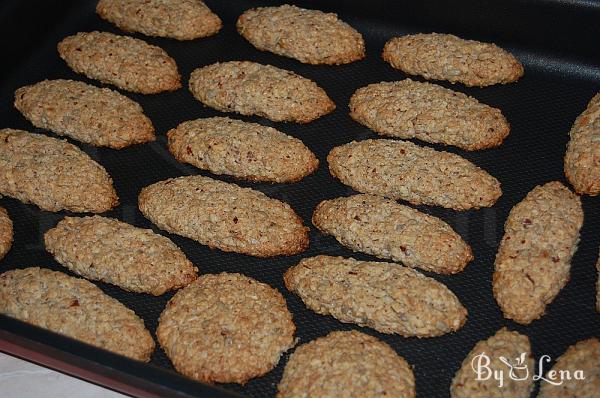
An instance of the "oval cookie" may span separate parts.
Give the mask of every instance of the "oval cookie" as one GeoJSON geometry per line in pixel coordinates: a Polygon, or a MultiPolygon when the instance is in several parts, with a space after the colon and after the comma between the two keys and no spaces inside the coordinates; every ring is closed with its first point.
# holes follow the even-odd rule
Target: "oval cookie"
{"type": "Polygon", "coordinates": [[[240,34],[259,50],[272,52],[276,54],[296,59],[303,63],[314,64],[344,64],[363,59],[365,55],[365,47],[362,35],[346,23],[337,18],[336,14],[300,8],[292,5],[284,5],[276,7],[260,7],[245,11],[237,20],[237,29],[240,34]]]}
{"type": "Polygon", "coordinates": [[[47,231],[44,236],[45,249],[52,254],[58,262],[72,271],[88,279],[98,280],[116,285],[128,291],[158,295],[187,285],[196,279],[197,270],[180,249],[170,240],[147,229],[138,228],[120,221],[99,216],[78,218],[74,217],[66,217],[53,228],[47,231]]]}
{"type": "Polygon", "coordinates": [[[534,362],[528,337],[517,332],[502,328],[493,336],[477,343],[467,356],[453,379],[450,391],[452,398],[529,398],[534,386],[533,380],[534,362]],[[504,374],[503,385],[499,388],[499,381],[493,377],[486,378],[486,369],[504,374]],[[476,372],[478,363],[481,364],[479,380],[476,372]],[[505,361],[509,362],[514,368],[509,367],[505,361]]]}
{"type": "Polygon", "coordinates": [[[104,168],[77,147],[65,141],[20,130],[8,129],[0,129],[0,194],[15,198],[25,203],[32,203],[44,210],[50,211],[69,210],[75,212],[87,212],[100,213],[110,210],[118,204],[118,197],[112,184],[112,180],[104,168]]]}
{"type": "Polygon", "coordinates": [[[6,210],[0,207],[0,260],[7,254],[10,249],[12,245],[13,239],[13,224],[6,210]]]}
{"type": "Polygon", "coordinates": [[[416,397],[414,376],[410,365],[389,346],[376,338],[356,331],[334,331],[327,335],[300,346],[291,354],[278,387],[277,398],[302,398],[307,397],[338,398],[343,396],[367,398],[384,397],[412,398],[416,397]]]}
{"type": "Polygon", "coordinates": [[[580,194],[586,194],[594,196],[600,194],[600,92],[592,98],[587,108],[575,121],[570,132],[570,140],[568,144],[564,161],[564,169],[566,177],[573,186],[576,192],[580,194]]]}
{"type": "Polygon", "coordinates": [[[217,248],[224,251],[235,252],[261,257],[296,254],[305,250],[308,246],[308,229],[302,225],[302,221],[288,204],[268,197],[261,192],[201,176],[187,176],[162,181],[143,188],[139,196],[139,207],[144,216],[162,229],[197,241],[212,248],[217,248]]]}
{"type": "Polygon", "coordinates": [[[505,234],[500,244],[496,258],[493,280],[493,289],[494,295],[505,317],[522,324],[528,324],[542,316],[547,305],[551,303],[569,279],[571,259],[576,250],[579,239],[579,232],[583,222],[583,213],[580,198],[560,183],[555,181],[535,188],[519,203],[511,211],[505,224],[505,234]]]}
{"type": "Polygon", "coordinates": [[[538,398],[593,398],[597,397],[600,390],[600,341],[594,337],[589,339],[581,341],[574,345],[568,348],[564,354],[558,358],[551,371],[556,371],[556,375],[553,380],[549,374],[545,375],[546,379],[550,379],[555,383],[562,383],[559,385],[554,385],[546,381],[542,381],[538,398]],[[571,379],[564,378],[560,379],[560,371],[567,372],[571,375],[571,379]],[[575,372],[581,372],[585,380],[575,378],[575,372]]]}
{"type": "Polygon", "coordinates": [[[157,334],[159,342],[177,371],[191,378],[208,383],[245,383],[251,379],[265,374],[276,366],[282,354],[294,345],[294,336],[295,328],[284,298],[276,289],[243,275],[234,273],[223,273],[216,275],[202,275],[193,283],[176,293],[160,316],[157,334]]]}
{"type": "Polygon", "coordinates": [[[427,79],[446,80],[453,83],[459,82],[469,86],[485,86],[515,82],[523,75],[524,69],[520,62],[510,53],[494,44],[462,39],[453,35],[447,34],[430,33],[424,34],[407,35],[390,39],[384,47],[382,58],[395,68],[412,75],[421,75],[427,79]]]}
{"type": "Polygon", "coordinates": [[[297,181],[314,172],[318,167],[319,162],[315,155],[300,141],[273,128],[223,117],[214,117],[184,122],[167,133],[169,150],[180,162],[188,163],[216,174],[224,174],[247,180],[280,183],[297,181]]]}
{"type": "Polygon", "coordinates": [[[145,116],[140,105],[127,97],[115,91],[105,88],[100,88],[80,82],[69,80],[45,80],[33,85],[22,87],[15,92],[15,106],[34,126],[52,131],[60,135],[64,135],[88,144],[118,149],[135,144],[149,142],[155,139],[153,125],[149,118],[145,116]]]}
{"type": "Polygon", "coordinates": [[[448,224],[437,218],[420,212],[414,209],[380,197],[368,195],[355,195],[322,201],[315,210],[312,219],[313,224],[324,233],[334,236],[339,242],[355,251],[371,254],[381,258],[400,262],[408,266],[445,274],[459,273],[473,258],[471,248],[448,224]]]}
{"type": "Polygon", "coordinates": [[[191,40],[212,35],[218,32],[222,26],[220,18],[215,14],[200,0],[172,0],[168,1],[154,0],[100,0],[96,7],[96,11],[100,17],[114,24],[124,31],[131,32],[139,32],[149,36],[154,36],[172,38],[180,40],[191,40]]]}
{"type": "Polygon", "coordinates": [[[426,142],[450,145],[467,150],[477,150],[499,146],[509,133],[510,126],[500,110],[481,103],[472,97],[431,83],[423,83],[407,79],[397,82],[384,82],[368,85],[357,90],[350,99],[350,114],[353,119],[382,135],[406,139],[415,138],[426,142]]]}
{"type": "Polygon", "coordinates": [[[299,264],[288,269],[284,276],[285,286],[300,297],[308,308],[320,314],[332,316],[344,323],[352,323],[370,327],[382,333],[393,333],[408,337],[435,337],[460,329],[466,321],[467,312],[458,299],[446,286],[432,278],[427,277],[412,269],[389,263],[360,261],[350,258],[323,256],[319,256],[301,260],[299,264]]]}
{"type": "Polygon", "coordinates": [[[175,61],[161,48],[131,37],[116,35],[111,33],[93,31],[95,32],[81,32],[63,39],[58,45],[58,51],[61,57],[75,72],[83,74],[89,78],[113,85],[124,90],[145,94],[153,94],[165,91],[171,91],[181,88],[180,77],[175,61]]]}
{"type": "Polygon", "coordinates": [[[331,174],[342,182],[357,191],[391,198],[404,200],[416,205],[432,205],[461,210],[475,209],[492,206],[502,194],[499,182],[485,171],[458,155],[416,145],[410,142],[380,139],[355,142],[336,147],[330,152],[327,158],[331,174]]]}
{"type": "Polygon", "coordinates": [[[93,284],[83,279],[71,277],[63,273],[35,267],[9,271],[0,275],[0,313],[113,352],[138,360],[148,362],[154,349],[155,344],[143,321],[131,310],[115,299],[105,294],[93,284]]]}
{"type": "Polygon", "coordinates": [[[189,88],[195,98],[207,106],[223,112],[235,112],[245,115],[258,115],[274,121],[283,121],[303,123],[307,123],[335,110],[335,105],[322,88],[312,81],[287,70],[247,61],[231,61],[222,63],[217,63],[194,70],[191,75],[189,82],[189,88]]]}

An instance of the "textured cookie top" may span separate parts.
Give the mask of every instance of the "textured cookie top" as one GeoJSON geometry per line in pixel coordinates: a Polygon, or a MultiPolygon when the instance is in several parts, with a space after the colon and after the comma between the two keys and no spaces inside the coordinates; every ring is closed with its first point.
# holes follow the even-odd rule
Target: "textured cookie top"
{"type": "Polygon", "coordinates": [[[493,286],[494,295],[506,317],[523,324],[527,324],[540,317],[544,312],[546,305],[553,300],[569,279],[570,263],[579,241],[579,233],[584,217],[580,198],[559,182],[554,181],[535,188],[518,204],[512,209],[505,224],[505,234],[500,244],[496,259],[493,286]]]}
{"type": "Polygon", "coordinates": [[[55,258],[60,263],[74,272],[88,279],[99,280],[114,284],[128,291],[161,295],[167,291],[185,286],[196,279],[197,270],[184,254],[171,240],[155,233],[151,230],[138,228],[120,221],[99,216],[79,218],[66,217],[55,227],[45,232],[44,239],[46,248],[55,258]]]}
{"type": "Polygon", "coordinates": [[[104,168],[77,147],[65,141],[38,134],[32,134],[22,130],[2,129],[0,133],[0,194],[6,195],[27,203],[32,203],[47,211],[69,210],[76,212],[88,212],[101,213],[109,210],[118,204],[118,199],[112,184],[112,180],[104,168]]]}
{"type": "Polygon", "coordinates": [[[376,338],[356,331],[335,331],[324,337],[319,338],[299,347],[291,354],[278,387],[278,398],[296,398],[308,397],[337,398],[341,396],[359,397],[363,398],[382,397],[414,398],[416,393],[414,376],[410,365],[389,346],[376,338]]]}
{"type": "Polygon", "coordinates": [[[286,287],[291,291],[299,295],[308,307],[318,313],[332,316],[343,322],[348,322],[370,327],[384,333],[395,333],[403,336],[432,337],[458,330],[466,321],[467,312],[458,299],[446,286],[432,278],[427,277],[412,269],[389,263],[360,261],[350,258],[322,256],[304,259],[297,265],[288,269],[284,276],[286,287]]]}
{"type": "Polygon", "coordinates": [[[589,339],[581,341],[567,349],[565,353],[559,357],[552,369],[557,372],[568,370],[572,376],[571,380],[564,379],[562,384],[557,386],[544,381],[542,381],[538,398],[568,398],[572,397],[583,398],[593,398],[597,397],[600,390],[600,341],[594,337],[589,339]],[[573,378],[574,373],[581,369],[586,380],[577,380],[573,378]]]}
{"type": "Polygon", "coordinates": [[[184,122],[167,133],[170,152],[180,161],[191,164],[199,168],[208,170],[215,174],[224,174],[253,181],[282,182],[295,182],[312,173],[318,168],[319,161],[313,153],[300,141],[273,128],[223,117],[214,117],[184,122]]]}
{"type": "Polygon", "coordinates": [[[11,220],[6,210],[0,207],[0,261],[10,249],[12,245],[13,239],[13,225],[11,220]]]}
{"type": "Polygon", "coordinates": [[[237,27],[239,33],[258,49],[293,58],[305,63],[314,64],[344,64],[363,59],[365,55],[365,45],[361,34],[346,23],[338,19],[336,14],[300,8],[290,5],[284,5],[277,7],[263,7],[247,10],[238,18],[237,27]]]}
{"type": "Polygon", "coordinates": [[[434,84],[417,82],[409,79],[395,82],[384,82],[368,85],[357,90],[350,99],[350,117],[382,135],[404,138],[415,138],[428,142],[455,146],[468,150],[478,150],[498,146],[509,133],[510,127],[500,110],[478,102],[475,98],[434,84]]]}
{"type": "Polygon", "coordinates": [[[416,205],[422,204],[440,206],[457,210],[464,210],[492,206],[501,195],[500,183],[485,171],[458,155],[416,145],[410,142],[379,139],[373,140],[356,141],[334,148],[327,157],[331,174],[347,185],[360,192],[384,196],[389,198],[405,200],[416,205]]]}
{"type": "Polygon", "coordinates": [[[313,215],[313,224],[323,232],[334,236],[338,241],[354,250],[374,255],[381,258],[394,260],[411,267],[417,267],[429,271],[447,274],[460,272],[473,257],[471,249],[453,229],[444,221],[411,208],[380,197],[368,195],[354,195],[320,202],[313,215]]]}
{"type": "Polygon", "coordinates": [[[73,338],[104,349],[141,361],[149,361],[155,345],[150,333],[145,328],[142,320],[132,311],[113,298],[105,294],[93,284],[83,279],[71,277],[66,274],[36,267],[8,271],[0,275],[0,313],[73,338]]]}
{"type": "Polygon", "coordinates": [[[592,98],[587,108],[576,120],[570,131],[570,139],[565,156],[564,165],[565,174],[577,192],[581,194],[587,194],[595,196],[600,194],[600,92],[592,98]]]}
{"type": "Polygon", "coordinates": [[[222,383],[233,382],[243,384],[252,378],[260,376],[274,368],[279,361],[281,354],[293,346],[295,328],[284,298],[276,289],[243,275],[234,273],[223,273],[216,275],[202,275],[193,283],[178,292],[169,302],[160,317],[157,333],[158,340],[178,371],[191,378],[209,383],[218,382],[222,383]]]}
{"type": "Polygon", "coordinates": [[[500,83],[508,83],[517,81],[524,73],[523,65],[510,53],[494,44],[462,39],[453,35],[432,33],[430,34],[416,34],[393,38],[385,44],[382,57],[395,68],[412,75],[420,75],[428,79],[445,80],[455,83],[459,82],[469,86],[487,86],[500,83]]]}
{"type": "MultiPolygon", "coordinates": [[[[453,379],[450,391],[452,398],[501,398],[505,397],[516,398],[529,398],[534,385],[532,377],[534,370],[534,362],[528,337],[502,327],[494,336],[477,343],[464,360],[461,367],[453,379]],[[492,377],[486,380],[477,380],[477,374],[474,370],[473,364],[482,353],[486,355],[490,361],[488,365],[492,371],[502,371],[505,375],[502,387],[498,387],[498,380],[492,377]],[[514,376],[525,380],[515,380],[508,375],[511,370],[499,357],[503,357],[514,365],[514,376]]],[[[483,363],[487,363],[482,359],[483,363]]]]}
{"type": "Polygon", "coordinates": [[[231,61],[222,63],[217,63],[197,69],[192,72],[189,82],[189,88],[194,97],[209,107],[225,112],[235,112],[245,115],[258,115],[276,121],[283,121],[307,123],[334,110],[335,105],[322,88],[312,81],[298,75],[293,72],[267,65],[246,61],[231,61]]]}
{"type": "Polygon", "coordinates": [[[61,57],[75,72],[85,74],[88,78],[98,80],[105,83],[114,85],[124,90],[145,94],[151,94],[175,90],[181,87],[180,78],[175,61],[161,48],[131,37],[116,35],[111,33],[94,31],[95,32],[81,32],[63,39],[58,45],[58,51],[61,57]]]}
{"type": "Polygon", "coordinates": [[[222,26],[220,18],[215,14],[200,0],[100,0],[97,5],[96,11],[100,17],[114,24],[124,31],[133,32],[139,32],[149,36],[155,36],[172,38],[180,40],[190,40],[209,36],[218,32],[222,26]]]}
{"type": "Polygon", "coordinates": [[[288,204],[268,197],[261,192],[201,176],[186,176],[159,182],[144,188],[139,195],[139,207],[143,214],[162,229],[196,240],[200,243],[226,251],[232,251],[260,257],[295,254],[304,251],[308,246],[308,229],[302,225],[302,221],[288,204]]]}
{"type": "Polygon", "coordinates": [[[61,135],[66,135],[79,141],[98,146],[105,146],[118,149],[131,145],[155,140],[153,125],[149,118],[145,116],[140,105],[127,97],[115,91],[105,88],[100,88],[77,81],[67,80],[45,80],[33,85],[22,87],[15,92],[15,107],[29,120],[37,127],[49,130],[61,135]]]}

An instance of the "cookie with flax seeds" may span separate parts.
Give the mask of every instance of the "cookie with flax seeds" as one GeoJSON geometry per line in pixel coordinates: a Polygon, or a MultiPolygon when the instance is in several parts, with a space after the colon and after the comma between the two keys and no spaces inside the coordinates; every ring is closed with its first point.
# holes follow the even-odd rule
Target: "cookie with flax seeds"
{"type": "Polygon", "coordinates": [[[44,242],[47,251],[51,253],[58,262],[75,273],[88,279],[98,280],[116,285],[127,291],[157,295],[185,286],[197,278],[197,269],[171,240],[148,229],[137,228],[124,222],[99,216],[91,217],[66,217],[55,226],[44,234],[44,242]]]}
{"type": "Polygon", "coordinates": [[[469,86],[485,86],[515,82],[523,76],[524,70],[523,66],[512,54],[492,43],[488,43],[471,40],[466,40],[450,34],[429,33],[431,34],[415,34],[392,38],[385,44],[382,57],[387,62],[393,67],[411,75],[421,75],[427,79],[446,80],[452,83],[459,82],[469,86]]]}
{"type": "Polygon", "coordinates": [[[98,81],[116,86],[121,89],[142,94],[153,94],[167,91],[171,91],[181,88],[180,76],[175,61],[161,48],[147,43],[142,40],[126,36],[117,35],[107,32],[81,32],[63,39],[58,45],[58,51],[61,58],[76,72],[98,81]]]}
{"type": "Polygon", "coordinates": [[[0,313],[43,328],[139,361],[148,362],[155,347],[154,342],[143,321],[131,310],[115,299],[107,295],[92,283],[80,278],[71,277],[63,273],[36,267],[8,271],[0,275],[0,313]]]}
{"type": "Polygon", "coordinates": [[[293,72],[268,65],[264,65],[248,61],[231,61],[222,63],[217,63],[194,70],[190,76],[189,88],[195,98],[207,106],[223,112],[234,112],[246,115],[256,115],[267,118],[273,121],[283,121],[303,123],[307,123],[335,110],[335,104],[327,95],[325,91],[314,82],[293,72]]]}
{"type": "Polygon", "coordinates": [[[288,204],[269,197],[261,192],[247,188],[201,176],[186,176],[158,182],[142,189],[138,199],[139,208],[145,217],[162,229],[197,241],[202,244],[225,251],[241,253],[258,257],[268,257],[280,255],[292,255],[304,251],[308,246],[308,228],[303,225],[301,219],[288,204]]]}
{"type": "Polygon", "coordinates": [[[0,129],[0,194],[14,198],[26,203],[32,203],[44,210],[51,211],[69,210],[75,212],[103,213],[118,205],[118,198],[110,177],[104,168],[93,160],[84,152],[77,147],[63,140],[53,138],[40,134],[33,134],[25,131],[12,129],[0,129]]]}
{"type": "Polygon", "coordinates": [[[0,260],[7,254],[10,249],[12,245],[13,239],[13,224],[6,210],[0,207],[0,260]]]}
{"type": "Polygon", "coordinates": [[[276,7],[264,7],[254,8],[246,11],[237,19],[237,30],[248,41],[259,50],[272,52],[276,54],[296,59],[303,63],[314,64],[327,64],[334,65],[350,63],[365,58],[365,45],[361,34],[349,25],[338,18],[336,14],[323,12],[318,10],[304,9],[288,4],[276,7]]]}
{"type": "Polygon", "coordinates": [[[184,122],[167,133],[169,150],[179,162],[188,163],[216,174],[223,174],[246,180],[279,183],[297,182],[318,169],[319,162],[315,155],[298,139],[285,134],[273,128],[223,117],[214,117],[184,122]]]}
{"type": "Polygon", "coordinates": [[[38,83],[20,88],[15,93],[15,107],[36,127],[49,130],[59,135],[67,136],[79,141],[96,146],[104,146],[116,149],[120,149],[131,145],[153,141],[155,137],[152,122],[144,113],[140,105],[127,97],[115,91],[105,88],[100,88],[77,81],[67,80],[45,80],[38,83]]]}

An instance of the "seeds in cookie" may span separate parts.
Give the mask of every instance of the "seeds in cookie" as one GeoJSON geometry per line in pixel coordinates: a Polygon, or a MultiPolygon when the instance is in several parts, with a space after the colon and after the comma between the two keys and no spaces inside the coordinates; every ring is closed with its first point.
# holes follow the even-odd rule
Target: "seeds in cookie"
{"type": "Polygon", "coordinates": [[[294,345],[294,337],[295,327],[292,321],[292,316],[281,293],[272,287],[240,274],[232,273],[222,273],[217,275],[202,275],[194,282],[176,293],[160,316],[157,332],[158,341],[172,362],[177,371],[191,378],[208,383],[245,383],[251,379],[265,374],[276,366],[282,354],[294,345]]]}
{"type": "Polygon", "coordinates": [[[128,32],[139,32],[149,36],[154,36],[172,38],[179,40],[191,40],[214,35],[221,29],[222,25],[220,18],[209,9],[203,1],[195,0],[172,0],[168,1],[152,0],[100,0],[96,7],[96,11],[100,17],[112,23],[121,29],[128,32]]]}
{"type": "Polygon", "coordinates": [[[360,261],[350,258],[323,256],[302,259],[299,264],[288,269],[284,276],[286,287],[291,291],[299,295],[308,308],[320,314],[332,316],[344,323],[351,323],[371,327],[379,332],[399,334],[405,337],[435,337],[460,329],[466,321],[467,312],[458,299],[445,285],[412,269],[389,263],[360,261]]]}
{"type": "Polygon", "coordinates": [[[154,342],[143,321],[131,310],[86,280],[69,276],[63,273],[36,267],[8,271],[0,275],[0,313],[113,352],[138,360],[148,362],[155,347],[154,342]]]}
{"type": "Polygon", "coordinates": [[[335,105],[322,88],[312,81],[287,70],[247,61],[231,61],[222,63],[217,63],[197,69],[192,72],[189,82],[189,88],[195,98],[207,106],[223,112],[235,112],[245,115],[258,115],[274,121],[283,121],[303,123],[307,123],[335,110],[335,105]]]}
{"type": "Polygon", "coordinates": [[[566,177],[573,186],[578,194],[586,194],[594,196],[600,194],[600,93],[597,93],[589,103],[587,108],[575,121],[570,132],[570,140],[568,144],[564,162],[564,169],[566,177]]]}
{"type": "Polygon", "coordinates": [[[357,191],[391,198],[404,200],[416,205],[432,205],[461,210],[475,209],[492,206],[501,195],[500,183],[485,171],[458,155],[421,146],[405,141],[379,139],[354,142],[336,147],[329,153],[327,158],[331,174],[342,182],[357,191]]]}
{"type": "Polygon", "coordinates": [[[116,35],[111,33],[94,31],[95,32],[81,32],[63,39],[58,45],[58,51],[61,57],[75,72],[83,74],[89,78],[113,85],[124,90],[145,94],[152,94],[179,89],[181,86],[179,73],[175,61],[161,48],[131,37],[116,35]]]}
{"type": "Polygon", "coordinates": [[[188,163],[216,174],[231,175],[241,179],[279,183],[298,181],[317,170],[319,162],[315,155],[300,141],[273,128],[223,117],[215,117],[184,122],[167,133],[169,150],[179,161],[188,163]]]}
{"type": "Polygon", "coordinates": [[[238,18],[237,25],[238,32],[259,50],[272,52],[276,54],[296,59],[303,63],[314,64],[344,64],[363,59],[365,55],[365,47],[362,35],[346,23],[337,18],[336,14],[323,12],[318,10],[309,10],[286,4],[278,7],[261,7],[247,10],[238,18]]]}
{"type": "Polygon", "coordinates": [[[77,81],[67,80],[45,80],[33,85],[22,87],[15,92],[15,107],[36,127],[50,130],[60,135],[64,135],[88,144],[119,149],[135,144],[149,142],[155,139],[153,125],[149,118],[145,116],[140,105],[127,97],[115,91],[105,88],[100,88],[77,81]]]}
{"type": "Polygon", "coordinates": [[[13,224],[6,210],[0,207],[0,260],[7,254],[10,249],[12,245],[13,239],[13,224]]]}
{"type": "Polygon", "coordinates": [[[118,204],[118,198],[109,175],[103,167],[94,161],[84,152],[77,147],[65,141],[20,130],[10,129],[0,129],[0,194],[14,198],[26,203],[32,203],[44,210],[50,211],[69,210],[75,212],[87,212],[100,213],[110,210],[118,204]]]}
{"type": "Polygon", "coordinates": [[[144,215],[161,229],[193,239],[205,245],[225,251],[241,253],[259,257],[296,254],[305,250],[308,246],[308,229],[302,225],[302,221],[288,204],[271,198],[260,192],[255,190],[201,176],[187,176],[161,181],[143,188],[139,196],[139,208],[144,215]]]}
{"type": "Polygon", "coordinates": [[[518,204],[512,209],[505,224],[505,232],[496,257],[493,281],[493,293],[505,317],[522,324],[528,324],[542,316],[547,305],[552,302],[569,279],[571,259],[576,250],[579,239],[579,232],[583,222],[583,213],[580,198],[560,183],[555,181],[535,188],[518,204]]]}
{"type": "Polygon", "coordinates": [[[410,79],[400,81],[371,84],[356,91],[350,99],[350,114],[353,119],[381,135],[407,139],[416,138],[425,142],[445,144],[472,151],[499,146],[509,133],[510,126],[500,110],[481,103],[474,98],[435,84],[418,82],[410,79]]]}
{"type": "Polygon", "coordinates": [[[355,195],[322,201],[315,210],[312,219],[313,224],[324,233],[334,236],[339,242],[355,251],[371,254],[384,259],[390,259],[408,266],[445,274],[459,273],[473,258],[471,248],[448,224],[437,218],[384,198],[370,195],[355,195]]]}
{"type": "Polygon", "coordinates": [[[462,39],[453,35],[432,33],[430,34],[421,34],[407,35],[390,39],[384,47],[382,58],[393,67],[411,75],[421,75],[427,79],[446,80],[453,83],[459,82],[469,86],[485,86],[515,82],[523,75],[524,69],[520,62],[510,53],[494,44],[462,39]]]}
{"type": "Polygon", "coordinates": [[[497,333],[486,340],[479,341],[467,356],[453,379],[450,391],[452,398],[500,398],[504,397],[519,398],[529,398],[534,386],[532,375],[534,368],[534,362],[528,337],[517,332],[502,328],[497,333]],[[475,363],[485,364],[491,371],[502,372],[507,376],[510,370],[512,377],[505,377],[500,388],[498,380],[492,377],[486,379],[478,376],[474,367],[475,363]],[[509,367],[505,361],[509,361],[514,367],[509,367]],[[489,363],[484,358],[489,359],[489,363]]]}
{"type": "Polygon", "coordinates": [[[187,285],[196,279],[197,270],[184,254],[171,240],[155,233],[151,230],[138,228],[120,221],[99,216],[91,217],[66,217],[54,228],[47,231],[44,236],[46,250],[50,252],[59,263],[85,278],[114,284],[128,291],[158,295],[187,285]]]}
{"type": "Polygon", "coordinates": [[[375,337],[355,331],[334,331],[327,335],[300,346],[291,354],[278,387],[277,398],[295,398],[308,397],[337,398],[341,396],[372,398],[385,396],[403,398],[412,398],[416,397],[414,376],[410,365],[389,346],[375,337]]]}

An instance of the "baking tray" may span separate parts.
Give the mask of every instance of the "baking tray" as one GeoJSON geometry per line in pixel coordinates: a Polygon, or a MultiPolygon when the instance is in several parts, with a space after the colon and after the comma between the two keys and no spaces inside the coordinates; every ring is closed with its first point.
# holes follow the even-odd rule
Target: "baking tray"
{"type": "MultiPolygon", "coordinates": [[[[322,163],[317,173],[289,186],[239,182],[290,203],[311,229],[309,250],[298,256],[261,259],[213,250],[190,240],[158,230],[137,211],[137,195],[142,187],[166,178],[194,174],[210,174],[176,162],[166,149],[165,132],[182,121],[221,114],[198,103],[187,89],[151,96],[124,93],[140,103],[157,128],[157,142],[121,150],[101,149],[74,142],[106,168],[112,176],[122,204],[106,215],[168,235],[198,267],[201,273],[240,272],[269,284],[283,292],[295,321],[299,343],[305,343],[335,330],[357,329],[386,341],[414,367],[418,397],[447,397],[452,377],[473,345],[505,325],[530,337],[535,358],[547,353],[553,360],[578,340],[599,335],[600,317],[595,310],[596,261],[600,242],[600,198],[582,197],[585,215],[580,246],[572,261],[571,280],[547,310],[546,316],[525,327],[504,319],[492,296],[491,281],[494,259],[507,214],[535,185],[554,180],[564,181],[562,161],[571,124],[600,87],[600,55],[596,40],[600,35],[600,4],[592,1],[464,1],[460,2],[342,1],[296,1],[299,6],[335,11],[364,35],[367,46],[367,59],[344,66],[312,66],[256,50],[235,32],[235,20],[246,8],[280,3],[273,1],[206,1],[224,21],[224,28],[214,37],[187,42],[133,35],[164,48],[177,62],[186,87],[192,69],[218,61],[250,60],[289,69],[315,81],[326,90],[338,106],[335,112],[306,125],[275,123],[256,117],[230,116],[271,126],[303,140],[317,155],[322,163]],[[379,55],[386,40],[395,35],[431,31],[455,33],[464,37],[496,42],[511,51],[525,64],[525,76],[516,84],[478,88],[439,83],[501,109],[513,127],[502,147],[474,153],[430,145],[459,154],[481,166],[502,182],[503,195],[493,208],[463,212],[427,207],[418,208],[448,221],[471,245],[476,259],[462,273],[450,276],[431,275],[454,291],[469,311],[467,324],[456,333],[430,339],[404,338],[346,324],[307,310],[298,297],[291,295],[283,286],[282,273],[304,257],[323,254],[373,258],[346,250],[332,238],[320,234],[310,223],[311,212],[321,200],[354,193],[329,175],[325,157],[332,147],[351,141],[377,137],[375,133],[349,119],[347,103],[354,90],[372,82],[400,80],[407,77],[384,62],[379,55]]],[[[238,394],[254,397],[273,397],[289,354],[284,355],[275,370],[244,385],[205,386],[176,374],[164,353],[158,347],[149,365],[138,363],[5,317],[0,317],[0,348],[131,394],[151,396],[228,396],[238,394]]],[[[94,1],[54,1],[36,2],[4,1],[0,7],[0,26],[4,57],[0,87],[0,126],[42,132],[32,127],[12,106],[14,89],[43,79],[68,78],[99,85],[71,71],[58,56],[55,46],[64,37],[79,31],[103,30],[124,34],[94,14],[94,1]]],[[[15,244],[0,266],[0,271],[36,265],[66,272],[44,250],[41,236],[67,213],[50,213],[5,197],[0,202],[9,212],[15,224],[15,244]]],[[[109,284],[95,283],[103,290],[140,314],[153,334],[157,326],[157,318],[172,293],[159,297],[125,292],[109,284]]]]}

